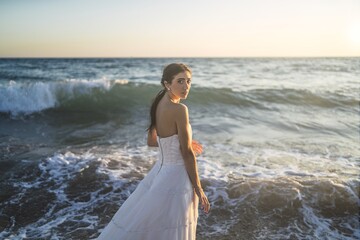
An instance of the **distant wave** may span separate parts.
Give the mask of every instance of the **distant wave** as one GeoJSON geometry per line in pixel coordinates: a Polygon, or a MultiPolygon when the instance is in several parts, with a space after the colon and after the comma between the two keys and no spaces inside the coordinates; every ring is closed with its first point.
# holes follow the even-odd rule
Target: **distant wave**
{"type": "MultiPolygon", "coordinates": [[[[149,105],[155,95],[161,88],[160,86],[153,84],[130,82],[126,80],[65,80],[67,81],[47,82],[38,81],[33,83],[9,81],[8,83],[0,85],[0,112],[9,114],[15,116],[22,114],[26,115],[50,109],[65,111],[101,111],[99,112],[129,109],[137,105],[149,105]]],[[[199,87],[197,86],[192,88],[192,92],[189,96],[191,103],[200,106],[205,106],[213,104],[220,104],[231,107],[250,107],[262,109],[267,108],[269,104],[303,105],[307,107],[314,106],[325,108],[342,107],[356,107],[360,100],[334,92],[318,93],[314,93],[308,90],[298,89],[255,89],[241,92],[237,92],[227,88],[215,88],[199,87]]]]}
{"type": "MultiPolygon", "coordinates": [[[[67,81],[49,82],[42,82],[28,83],[11,81],[6,85],[0,85],[0,112],[9,113],[15,116],[21,114],[30,114],[53,108],[59,108],[70,105],[72,101],[85,102],[88,100],[92,100],[94,102],[103,101],[102,97],[111,92],[112,87],[118,84],[127,84],[127,80],[118,80],[112,81],[100,80],[96,81],[80,80],[65,80],[67,81]]],[[[79,109],[86,106],[84,103],[79,109]]]]}

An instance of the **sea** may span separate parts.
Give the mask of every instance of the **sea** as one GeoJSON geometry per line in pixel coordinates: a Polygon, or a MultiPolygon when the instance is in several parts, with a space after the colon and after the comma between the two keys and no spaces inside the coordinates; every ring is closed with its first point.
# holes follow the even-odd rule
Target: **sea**
{"type": "Polygon", "coordinates": [[[155,96],[162,88],[160,81],[163,68],[171,62],[185,62],[192,70],[192,86],[187,99],[182,101],[188,108],[194,138],[203,145],[204,151],[197,159],[201,183],[211,204],[210,214],[205,214],[200,208],[197,229],[197,240],[276,239],[360,239],[359,211],[360,165],[360,57],[338,58],[102,58],[0,59],[0,239],[56,240],[61,239],[95,239],[157,160],[157,147],[147,147],[147,131],[150,105],[155,96]]]}

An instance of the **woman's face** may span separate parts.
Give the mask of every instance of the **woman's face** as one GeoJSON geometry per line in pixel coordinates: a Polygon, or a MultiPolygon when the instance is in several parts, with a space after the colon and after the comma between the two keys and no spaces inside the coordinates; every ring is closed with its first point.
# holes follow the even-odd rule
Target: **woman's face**
{"type": "Polygon", "coordinates": [[[176,97],[182,99],[186,99],[190,90],[191,86],[191,73],[187,71],[175,75],[170,85],[168,83],[167,86],[171,89],[171,93],[176,97]]]}

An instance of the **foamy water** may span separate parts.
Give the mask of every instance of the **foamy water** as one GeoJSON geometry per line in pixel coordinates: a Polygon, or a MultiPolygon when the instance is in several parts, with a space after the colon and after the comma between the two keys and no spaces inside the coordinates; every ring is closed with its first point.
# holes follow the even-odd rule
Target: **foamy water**
{"type": "Polygon", "coordinates": [[[108,92],[113,85],[118,84],[126,84],[127,80],[120,80],[110,81],[105,79],[92,81],[86,80],[80,80],[70,79],[68,80],[53,82],[17,82],[12,80],[7,83],[3,83],[0,87],[0,112],[7,112],[15,116],[22,114],[30,114],[53,108],[59,107],[63,103],[72,99],[92,94],[94,90],[108,92]]]}
{"type": "MultiPolygon", "coordinates": [[[[204,145],[204,153],[197,159],[201,180],[212,206],[211,213],[207,216],[200,211],[197,239],[360,239],[359,214],[359,125],[359,58],[334,59],[172,59],[190,64],[193,70],[193,84],[189,97],[185,102],[189,108],[194,137],[204,145]]],[[[158,84],[162,66],[170,59],[128,59],[34,60],[0,60],[0,175],[0,239],[94,239],[156,161],[157,149],[146,147],[146,131],[150,101],[160,89],[158,84]]]]}
{"type": "MultiPolygon", "coordinates": [[[[234,163],[220,163],[206,154],[198,159],[200,175],[212,206],[218,214],[202,215],[199,221],[201,229],[208,229],[201,235],[205,238],[227,236],[240,237],[248,229],[239,227],[245,225],[244,221],[263,222],[262,225],[267,225],[266,219],[271,219],[275,225],[288,220],[287,228],[262,228],[256,233],[259,239],[277,238],[286,239],[288,235],[298,238],[330,238],[351,239],[359,235],[357,216],[359,181],[355,179],[344,181],[333,171],[326,173],[323,164],[329,169],[339,168],[346,171],[350,166],[345,161],[319,163],[321,159],[317,156],[310,157],[303,154],[293,154],[259,149],[256,154],[245,148],[243,152],[249,161],[241,165],[234,163]],[[338,226],[353,231],[353,234],[347,236],[340,232],[333,231],[334,224],[329,215],[335,215],[338,226]],[[311,172],[301,170],[301,165],[314,164],[311,172]],[[284,156],[293,158],[293,162],[285,161],[284,156]],[[290,168],[279,167],[286,163],[290,168]],[[339,213],[333,213],[335,208],[339,213]],[[339,219],[339,214],[344,215],[339,219]],[[261,217],[262,221],[256,219],[261,217]]],[[[62,239],[79,234],[83,231],[87,232],[89,237],[95,238],[98,232],[94,231],[100,220],[99,214],[104,218],[109,220],[113,213],[130,194],[156,161],[156,149],[144,147],[128,148],[104,148],[94,147],[83,153],[74,153],[70,151],[55,154],[41,161],[37,167],[41,173],[30,182],[17,179],[8,179],[15,189],[22,189],[17,195],[13,195],[9,204],[22,206],[25,197],[35,190],[47,192],[47,213],[36,221],[17,230],[17,235],[9,235],[4,231],[0,236],[11,239],[38,238],[42,237],[56,239],[62,239]]],[[[83,148],[75,151],[82,152],[83,148]]],[[[40,211],[42,208],[35,205],[40,211]]]]}

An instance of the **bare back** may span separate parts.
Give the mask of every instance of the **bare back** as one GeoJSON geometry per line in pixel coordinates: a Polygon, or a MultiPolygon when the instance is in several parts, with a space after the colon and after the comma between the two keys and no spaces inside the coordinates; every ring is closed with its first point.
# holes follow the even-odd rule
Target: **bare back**
{"type": "Polygon", "coordinates": [[[156,131],[158,136],[162,138],[168,137],[177,134],[177,129],[175,115],[177,107],[175,106],[178,104],[166,101],[165,96],[160,100],[160,101],[157,107],[156,112],[156,131]]]}

